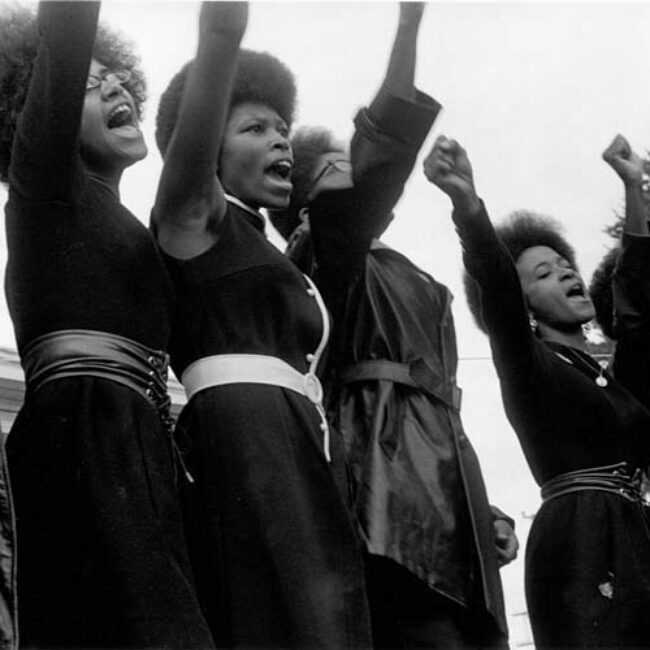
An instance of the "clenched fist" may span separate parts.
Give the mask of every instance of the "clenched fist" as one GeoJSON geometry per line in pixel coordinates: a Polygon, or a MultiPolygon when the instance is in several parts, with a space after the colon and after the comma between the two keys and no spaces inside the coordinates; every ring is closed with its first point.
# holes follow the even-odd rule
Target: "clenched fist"
{"type": "Polygon", "coordinates": [[[644,170],[642,160],[632,149],[626,138],[618,133],[602,155],[603,159],[611,166],[624,183],[629,184],[641,183],[644,170]]]}
{"type": "Polygon", "coordinates": [[[480,209],[480,203],[475,191],[472,168],[465,150],[455,140],[439,135],[431,151],[424,162],[424,172],[427,179],[438,187],[451,198],[454,206],[472,214],[477,213],[480,209]]]}

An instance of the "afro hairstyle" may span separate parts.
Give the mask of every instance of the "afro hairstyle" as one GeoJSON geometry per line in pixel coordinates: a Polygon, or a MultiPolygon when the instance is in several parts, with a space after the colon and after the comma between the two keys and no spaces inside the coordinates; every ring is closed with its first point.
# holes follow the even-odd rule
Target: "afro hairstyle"
{"type": "MultiPolygon", "coordinates": [[[[526,249],[536,246],[546,246],[552,248],[569,262],[573,268],[577,270],[575,251],[562,235],[560,224],[553,218],[529,211],[519,210],[510,214],[502,223],[495,227],[496,233],[510,254],[515,263],[526,249]]],[[[476,323],[481,330],[486,331],[481,312],[479,284],[465,271],[463,278],[464,287],[469,308],[476,323]]]]}
{"type": "MultiPolygon", "coordinates": [[[[274,109],[290,128],[294,118],[296,95],[296,87],[294,75],[280,60],[268,53],[242,49],[239,53],[236,72],[230,104],[230,109],[242,103],[257,103],[267,105],[274,109]]],[[[176,73],[161,96],[157,112],[155,136],[157,146],[163,158],[171,139],[177,119],[185,82],[194,61],[189,61],[176,73]]]]}
{"type": "Polygon", "coordinates": [[[302,127],[296,131],[291,140],[293,155],[293,165],[291,174],[292,190],[290,202],[286,209],[269,211],[269,217],[274,226],[286,240],[300,223],[299,213],[302,208],[307,205],[307,199],[312,185],[312,181],[316,163],[319,157],[327,153],[337,151],[345,152],[345,146],[341,143],[336,141],[331,131],[321,127],[302,127]]]}
{"type": "Polygon", "coordinates": [[[591,281],[589,287],[589,292],[593,301],[596,314],[596,320],[602,331],[609,338],[615,340],[615,335],[613,317],[613,307],[612,276],[621,251],[620,247],[616,246],[607,252],[592,275],[591,281]]]}
{"type": "MultiPolygon", "coordinates": [[[[0,181],[7,183],[13,141],[17,119],[24,105],[37,52],[39,38],[36,13],[32,9],[16,6],[0,12],[0,181]]],[[[97,32],[93,53],[94,58],[111,70],[130,70],[132,77],[124,86],[133,98],[138,115],[142,119],[143,107],[146,97],[146,85],[139,59],[135,53],[132,43],[117,32],[100,25],[97,32]]]]}

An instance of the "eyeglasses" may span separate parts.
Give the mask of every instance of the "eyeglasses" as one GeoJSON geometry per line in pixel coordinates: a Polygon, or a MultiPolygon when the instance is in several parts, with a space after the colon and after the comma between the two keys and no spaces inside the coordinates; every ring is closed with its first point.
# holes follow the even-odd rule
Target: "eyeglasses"
{"type": "Polygon", "coordinates": [[[112,77],[121,85],[127,83],[132,77],[131,71],[127,70],[119,70],[115,71],[106,69],[97,74],[89,74],[87,78],[86,87],[86,91],[88,91],[101,87],[102,83],[112,77]]]}
{"type": "Polygon", "coordinates": [[[352,164],[350,160],[346,159],[329,160],[319,172],[313,181],[310,187],[309,193],[311,193],[320,180],[329,173],[334,170],[344,173],[348,173],[352,171],[352,164]]]}

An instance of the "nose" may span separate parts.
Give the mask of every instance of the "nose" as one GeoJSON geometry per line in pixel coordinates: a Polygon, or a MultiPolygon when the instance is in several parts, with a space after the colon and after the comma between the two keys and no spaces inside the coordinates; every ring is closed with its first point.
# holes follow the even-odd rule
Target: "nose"
{"type": "Polygon", "coordinates": [[[577,278],[578,276],[577,272],[574,269],[565,267],[561,267],[560,274],[560,280],[571,279],[577,278]]]}
{"type": "Polygon", "coordinates": [[[124,94],[124,89],[120,81],[113,75],[109,74],[102,82],[101,89],[102,97],[105,99],[111,99],[117,95],[124,94]]]}
{"type": "Polygon", "coordinates": [[[272,145],[272,149],[277,149],[283,152],[290,152],[291,148],[290,142],[287,136],[281,133],[277,132],[273,135],[272,145]]]}

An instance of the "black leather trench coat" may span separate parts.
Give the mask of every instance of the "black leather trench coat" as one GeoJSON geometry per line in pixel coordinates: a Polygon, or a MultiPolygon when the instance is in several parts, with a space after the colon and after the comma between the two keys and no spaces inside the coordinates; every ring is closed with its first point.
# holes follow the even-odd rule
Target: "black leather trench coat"
{"type": "Polygon", "coordinates": [[[418,152],[441,106],[421,92],[412,102],[396,97],[384,87],[370,106],[357,114],[350,155],[354,174],[348,186],[336,179],[315,198],[309,209],[310,228],[292,238],[288,252],[303,270],[314,275],[334,319],[326,379],[328,407],[333,422],[343,435],[350,468],[355,513],[369,553],[387,556],[409,569],[434,590],[484,617],[486,612],[504,635],[508,634],[493,529],[494,514],[489,505],[479,463],[460,421],[460,392],[455,382],[457,355],[450,291],[400,254],[381,245],[376,239],[382,232],[412,170],[418,152]]]}

